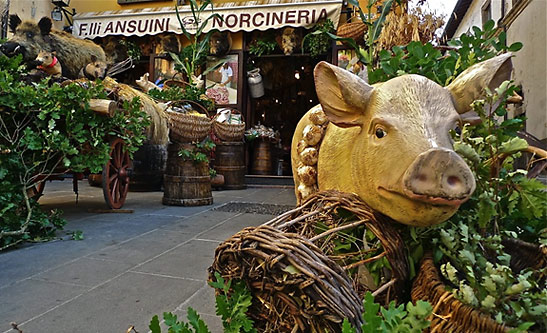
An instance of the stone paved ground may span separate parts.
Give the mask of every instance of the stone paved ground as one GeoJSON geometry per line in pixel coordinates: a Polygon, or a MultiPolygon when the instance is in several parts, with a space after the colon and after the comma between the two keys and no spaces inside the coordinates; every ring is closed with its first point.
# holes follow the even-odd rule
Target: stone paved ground
{"type": "Polygon", "coordinates": [[[258,225],[270,219],[271,215],[211,210],[229,202],[264,203],[295,206],[294,190],[285,188],[252,188],[236,191],[213,191],[214,204],[210,206],[192,207],[162,206],[162,192],[135,193],[130,192],[124,209],[131,209],[134,213],[126,214],[93,213],[89,211],[105,208],[101,189],[88,186],[86,182],[80,182],[79,201],[77,205],[70,181],[47,182],[45,194],[41,199],[44,209],[60,208],[68,222],[59,236],[63,239],[39,244],[29,244],[17,249],[0,253],[0,333],[12,332],[10,322],[17,322],[24,333],[71,332],[125,333],[130,325],[134,325],[138,332],[147,332],[149,322],[153,315],[169,311],[185,318],[187,306],[192,306],[208,322],[211,332],[222,332],[220,320],[215,316],[213,289],[206,285],[207,269],[212,262],[215,249],[220,242],[245,227],[258,225]],[[80,241],[71,240],[68,233],[83,230],[84,239],[80,241]]]}

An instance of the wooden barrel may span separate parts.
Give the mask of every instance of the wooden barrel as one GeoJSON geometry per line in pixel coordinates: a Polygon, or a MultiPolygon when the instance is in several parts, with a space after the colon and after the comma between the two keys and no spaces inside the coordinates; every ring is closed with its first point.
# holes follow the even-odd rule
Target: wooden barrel
{"type": "Polygon", "coordinates": [[[129,191],[145,192],[150,191],[160,191],[163,181],[163,176],[166,167],[167,153],[167,145],[161,145],[145,144],[138,149],[134,154],[133,159],[133,171],[130,178],[130,182],[129,191]]]}
{"type": "Polygon", "coordinates": [[[216,144],[214,167],[215,166],[216,173],[224,176],[224,183],[223,188],[233,190],[244,189],[246,188],[245,181],[246,166],[245,165],[245,147],[243,142],[220,142],[216,144]]]}
{"type": "Polygon", "coordinates": [[[189,144],[169,144],[168,151],[167,165],[164,177],[164,195],[162,201],[163,205],[192,206],[209,205],[213,203],[213,199],[211,189],[211,183],[208,163],[199,163],[197,164],[190,160],[184,160],[177,154],[182,148],[192,150],[196,146],[189,144]]]}
{"type": "Polygon", "coordinates": [[[271,145],[269,141],[260,140],[256,144],[254,152],[254,159],[253,166],[252,170],[253,174],[262,175],[268,175],[272,174],[271,148],[271,145]]]}
{"type": "Polygon", "coordinates": [[[98,187],[102,187],[102,174],[89,174],[88,177],[88,182],[90,186],[98,187]]]}

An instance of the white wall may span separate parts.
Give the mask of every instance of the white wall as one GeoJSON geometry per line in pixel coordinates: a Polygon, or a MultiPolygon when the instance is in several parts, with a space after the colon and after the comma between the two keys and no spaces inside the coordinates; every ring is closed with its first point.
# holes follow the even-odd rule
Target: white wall
{"type": "MultiPolygon", "coordinates": [[[[526,130],[543,141],[547,139],[547,88],[546,84],[547,78],[546,49],[547,39],[546,33],[547,29],[546,19],[547,15],[546,6],[547,0],[533,0],[507,29],[507,45],[517,42],[522,42],[524,46],[513,59],[513,78],[516,85],[522,85],[524,100],[522,108],[528,119],[526,123],[526,130]]],[[[454,35],[459,36],[471,30],[472,26],[482,26],[482,7],[486,0],[474,0],[463,18],[454,35]]],[[[512,5],[512,0],[491,0],[492,18],[496,23],[502,17],[501,10],[502,1],[505,1],[505,15],[510,12],[512,5]]]]}
{"type": "MultiPolygon", "coordinates": [[[[459,36],[471,30],[471,27],[475,26],[482,27],[483,24],[482,19],[482,7],[488,0],[473,0],[468,10],[464,16],[454,35],[455,36],[459,36]]],[[[505,9],[507,13],[507,7],[511,2],[511,0],[490,0],[491,12],[491,17],[496,23],[502,16],[502,1],[506,2],[505,9]]],[[[544,1],[546,0],[539,0],[544,1]]]]}
{"type": "Polygon", "coordinates": [[[507,31],[507,45],[519,41],[525,45],[516,55],[513,59],[514,73],[515,84],[522,84],[524,99],[523,110],[525,110],[527,118],[526,127],[527,131],[540,139],[547,139],[547,133],[547,62],[546,58],[547,54],[547,26],[546,22],[547,10],[547,1],[543,0],[533,0],[510,26],[507,31]]]}

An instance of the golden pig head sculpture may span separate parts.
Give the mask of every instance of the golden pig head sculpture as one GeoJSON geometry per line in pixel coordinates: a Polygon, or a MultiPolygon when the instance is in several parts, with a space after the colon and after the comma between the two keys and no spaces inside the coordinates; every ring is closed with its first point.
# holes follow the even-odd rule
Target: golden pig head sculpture
{"type": "Polygon", "coordinates": [[[481,96],[485,87],[494,88],[509,78],[511,70],[511,54],[507,53],[472,66],[458,76],[453,83],[444,88],[423,76],[415,75],[405,75],[371,86],[360,78],[340,68],[324,62],[319,63],[314,70],[316,89],[320,104],[309,111],[299,122],[293,138],[291,154],[297,199],[299,204],[315,191],[333,189],[357,194],[371,207],[401,223],[414,226],[427,226],[443,222],[452,216],[463,202],[469,198],[475,189],[475,179],[470,169],[461,157],[453,151],[452,142],[449,131],[461,122],[460,114],[469,111],[471,102],[481,96]]]}

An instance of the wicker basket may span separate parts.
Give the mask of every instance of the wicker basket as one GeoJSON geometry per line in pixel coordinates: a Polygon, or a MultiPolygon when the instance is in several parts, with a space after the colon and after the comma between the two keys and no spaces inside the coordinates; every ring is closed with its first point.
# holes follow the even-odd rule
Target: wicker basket
{"type": "MultiPolygon", "coordinates": [[[[434,307],[433,313],[429,319],[431,321],[430,332],[490,332],[494,333],[509,332],[512,328],[496,322],[489,316],[470,306],[464,304],[453,296],[452,292],[447,291],[433,260],[431,253],[426,253],[423,258],[419,272],[413,283],[411,295],[412,301],[423,300],[429,301],[434,307]]],[[[539,269],[547,265],[547,248],[524,242],[517,239],[502,240],[505,249],[511,256],[510,268],[516,272],[528,267],[539,269]]]]}
{"type": "Polygon", "coordinates": [[[325,256],[319,248],[302,236],[292,233],[284,233],[275,228],[267,226],[246,228],[225,241],[216,249],[214,262],[209,269],[209,280],[215,280],[214,273],[218,272],[226,279],[243,279],[253,296],[253,304],[249,309],[248,315],[255,321],[255,328],[260,332],[340,332],[342,320],[346,317],[353,326],[360,327],[362,323],[362,302],[353,289],[350,281],[341,267],[325,256]]]}
{"type": "Polygon", "coordinates": [[[165,88],[180,87],[181,89],[185,89],[189,84],[187,82],[180,80],[169,79],[164,81],[164,86],[165,88]]]}
{"type": "MultiPolygon", "coordinates": [[[[217,121],[218,113],[213,119],[213,130],[215,135],[222,141],[226,141],[231,142],[240,141],[243,139],[245,131],[245,123],[242,115],[241,115],[242,123],[240,124],[235,124],[221,123],[217,121]]],[[[232,114],[241,114],[238,110],[237,110],[230,107],[232,114]]]]}
{"type": "Polygon", "coordinates": [[[205,107],[194,101],[188,100],[181,100],[173,103],[172,105],[183,104],[191,104],[195,110],[206,115],[207,117],[181,113],[172,111],[167,111],[169,118],[169,124],[170,132],[169,134],[171,141],[179,143],[198,142],[206,138],[209,133],[210,133],[212,122],[205,107]]]}

